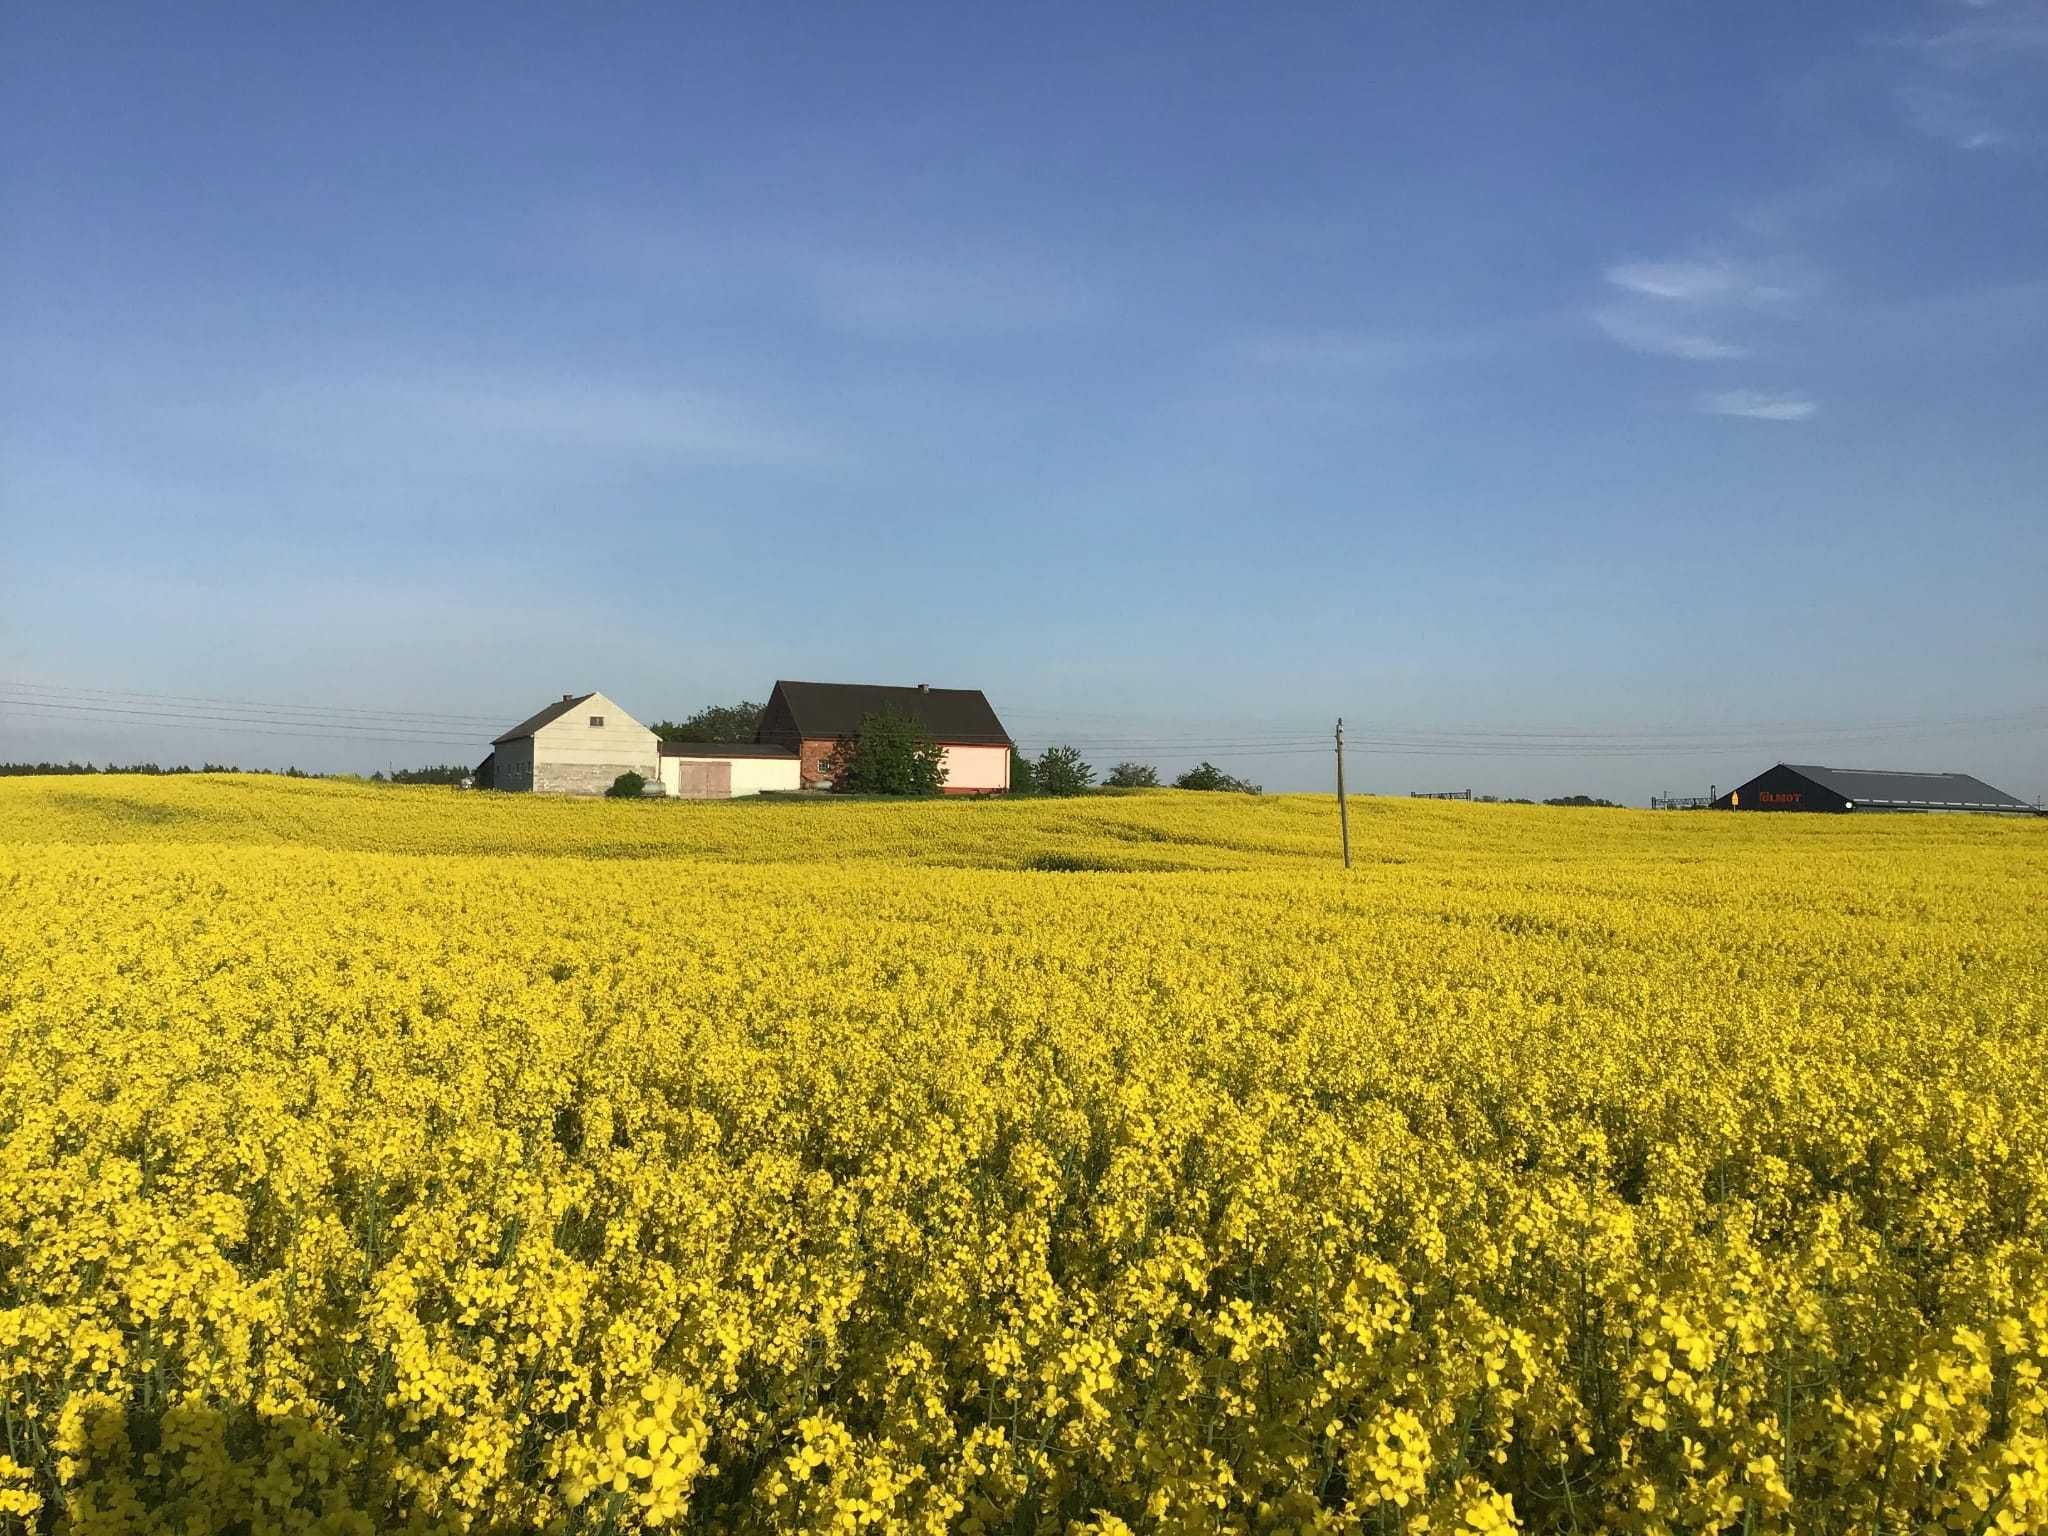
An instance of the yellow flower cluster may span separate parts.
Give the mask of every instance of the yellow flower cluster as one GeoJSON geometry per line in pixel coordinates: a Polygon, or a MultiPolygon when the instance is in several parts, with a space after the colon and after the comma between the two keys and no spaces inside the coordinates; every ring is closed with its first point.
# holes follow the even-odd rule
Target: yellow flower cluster
{"type": "Polygon", "coordinates": [[[1329,799],[1150,793],[1051,803],[615,804],[230,777],[0,781],[0,1532],[1313,1531],[1433,1533],[2048,1530],[2048,824],[1968,818],[1696,816],[1360,800],[1351,811],[1359,868],[1336,868],[1329,799]]]}

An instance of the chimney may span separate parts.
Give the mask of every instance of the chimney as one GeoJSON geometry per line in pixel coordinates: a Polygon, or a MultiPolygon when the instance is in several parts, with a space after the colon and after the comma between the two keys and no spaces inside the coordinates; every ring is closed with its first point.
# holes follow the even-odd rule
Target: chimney
{"type": "Polygon", "coordinates": [[[572,693],[564,693],[561,697],[563,703],[572,703],[577,696],[572,693]]]}
{"type": "Polygon", "coordinates": [[[920,682],[917,686],[918,691],[922,693],[928,693],[930,690],[930,684],[927,682],[920,682]]]}

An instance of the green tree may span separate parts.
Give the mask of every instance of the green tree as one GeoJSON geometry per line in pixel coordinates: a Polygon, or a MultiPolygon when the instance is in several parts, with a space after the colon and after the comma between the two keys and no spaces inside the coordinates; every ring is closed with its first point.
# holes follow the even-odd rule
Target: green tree
{"type": "Polygon", "coordinates": [[[642,795],[648,781],[636,771],[629,770],[617,776],[606,795],[612,798],[637,798],[642,795]]]}
{"type": "Polygon", "coordinates": [[[1118,763],[1104,782],[1106,786],[1118,788],[1157,788],[1160,782],[1157,771],[1152,765],[1127,761],[1118,763]]]}
{"type": "Polygon", "coordinates": [[[1032,762],[1012,745],[1010,756],[1009,794],[1023,795],[1035,792],[1035,780],[1032,762]]]}
{"type": "Polygon", "coordinates": [[[1196,767],[1185,772],[1174,781],[1174,787],[1182,789],[1232,792],[1256,795],[1262,793],[1261,786],[1237,777],[1223,773],[1205,760],[1196,767]]]}
{"type": "Polygon", "coordinates": [[[892,712],[876,712],[864,716],[857,736],[840,738],[822,767],[836,793],[909,796],[939,794],[946,778],[942,750],[922,724],[910,716],[892,712]]]}
{"type": "Polygon", "coordinates": [[[741,742],[754,740],[765,705],[748,701],[733,704],[705,706],[680,722],[663,720],[650,727],[660,740],[683,742],[741,742]]]}
{"type": "Polygon", "coordinates": [[[1047,748],[1033,767],[1033,779],[1038,792],[1048,795],[1069,796],[1081,793],[1091,785],[1095,776],[1094,769],[1084,761],[1078,748],[1067,745],[1055,745],[1047,748]]]}

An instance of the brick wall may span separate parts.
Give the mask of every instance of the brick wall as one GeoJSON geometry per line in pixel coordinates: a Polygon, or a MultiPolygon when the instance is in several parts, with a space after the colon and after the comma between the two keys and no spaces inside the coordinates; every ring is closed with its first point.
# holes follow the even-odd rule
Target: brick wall
{"type": "Polygon", "coordinates": [[[800,783],[803,788],[812,789],[827,787],[828,782],[822,770],[822,763],[836,750],[837,739],[806,739],[800,745],[800,783]]]}

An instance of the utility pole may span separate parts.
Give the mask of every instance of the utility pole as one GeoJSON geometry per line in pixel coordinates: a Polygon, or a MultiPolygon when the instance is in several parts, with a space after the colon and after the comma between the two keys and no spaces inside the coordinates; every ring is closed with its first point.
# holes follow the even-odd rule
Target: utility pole
{"type": "Polygon", "coordinates": [[[1336,724],[1335,740],[1336,756],[1336,783],[1340,817],[1340,829],[1342,842],[1343,864],[1346,869],[1351,868],[1351,860],[1348,830],[1348,809],[1345,790],[1343,755],[1343,724],[1340,716],[1336,724]]]}

